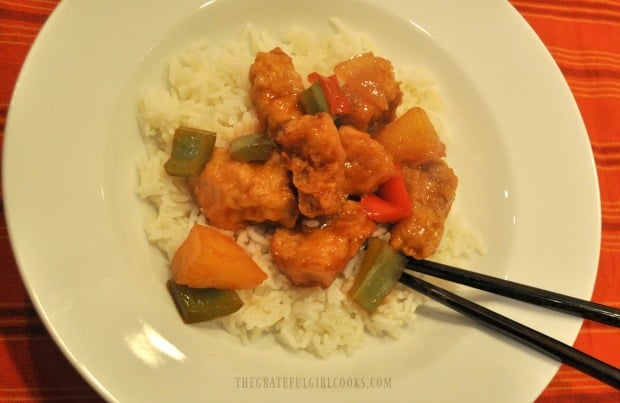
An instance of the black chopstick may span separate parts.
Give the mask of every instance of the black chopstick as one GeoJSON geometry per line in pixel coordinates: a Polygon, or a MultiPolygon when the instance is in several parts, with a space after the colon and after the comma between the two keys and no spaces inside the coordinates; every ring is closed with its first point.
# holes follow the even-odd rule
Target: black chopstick
{"type": "Polygon", "coordinates": [[[400,282],[409,287],[457,311],[466,316],[492,328],[513,339],[523,343],[545,354],[616,388],[620,389],[620,370],[555,339],[470,301],[461,297],[442,288],[420,279],[406,272],[400,278],[400,282]]]}
{"type": "Polygon", "coordinates": [[[431,261],[408,258],[406,267],[411,270],[490,292],[515,299],[560,311],[616,327],[620,327],[620,309],[615,308],[553,292],[482,274],[431,261]]]}

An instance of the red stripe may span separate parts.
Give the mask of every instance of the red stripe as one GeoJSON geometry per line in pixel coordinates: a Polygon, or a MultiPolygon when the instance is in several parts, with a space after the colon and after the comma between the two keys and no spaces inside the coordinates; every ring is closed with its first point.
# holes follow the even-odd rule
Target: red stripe
{"type": "Polygon", "coordinates": [[[595,157],[596,165],[599,167],[608,169],[613,168],[620,168],[620,156],[613,156],[609,157],[597,155],[595,153],[595,157]]]}
{"type": "Polygon", "coordinates": [[[4,0],[0,2],[3,9],[14,11],[43,15],[49,15],[56,7],[61,0],[4,0]]]}
{"type": "MultiPolygon", "coordinates": [[[[620,156],[620,143],[613,143],[609,144],[605,143],[606,144],[593,142],[592,141],[591,146],[595,153],[604,154],[619,154],[620,156]]],[[[617,134],[618,138],[620,139],[620,133],[617,134]]]]}
{"type": "Polygon", "coordinates": [[[24,336],[33,336],[48,335],[47,331],[45,327],[42,323],[22,323],[24,324],[4,325],[0,325],[0,339],[9,336],[17,335],[24,336]]]}
{"type": "Polygon", "coordinates": [[[585,12],[566,12],[554,9],[537,8],[524,6],[519,6],[518,9],[520,13],[525,14],[537,15],[547,17],[547,18],[560,17],[571,20],[575,20],[585,22],[602,22],[620,25],[620,15],[615,16],[585,12]]]}
{"type": "Polygon", "coordinates": [[[586,68],[577,68],[571,67],[564,63],[556,61],[561,70],[564,75],[572,76],[581,78],[594,79],[604,78],[604,77],[616,79],[620,79],[620,69],[616,70],[595,68],[590,67],[586,68]]]}
{"type": "Polygon", "coordinates": [[[0,20],[5,19],[5,20],[25,22],[31,22],[39,24],[43,24],[49,16],[45,14],[34,13],[21,11],[11,10],[0,8],[0,20]]]}
{"type": "Polygon", "coordinates": [[[620,22],[620,7],[614,4],[561,1],[534,1],[530,2],[520,1],[513,1],[512,3],[521,13],[542,14],[549,17],[556,16],[579,20],[593,20],[609,22],[620,22]]]}
{"type": "Polygon", "coordinates": [[[537,0],[519,0],[510,2],[514,5],[526,3],[533,5],[540,6],[562,7],[568,9],[593,9],[603,13],[614,12],[620,13],[620,5],[614,2],[606,2],[602,0],[586,1],[555,0],[551,1],[537,0]]]}
{"type": "Polygon", "coordinates": [[[0,306],[0,320],[8,318],[16,318],[14,317],[23,318],[34,318],[38,319],[38,315],[36,311],[33,306],[29,305],[23,306],[6,306],[4,307],[0,306]]]}

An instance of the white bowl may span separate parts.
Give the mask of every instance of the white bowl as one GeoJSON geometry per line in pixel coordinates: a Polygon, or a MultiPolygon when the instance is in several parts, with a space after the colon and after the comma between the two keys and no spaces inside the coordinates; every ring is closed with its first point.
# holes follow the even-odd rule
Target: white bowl
{"type": "MultiPolygon", "coordinates": [[[[196,401],[200,400],[341,401],[531,401],[543,390],[560,364],[432,304],[421,308],[418,321],[398,340],[370,338],[357,354],[323,359],[288,352],[267,339],[247,346],[218,328],[182,325],[164,287],[168,269],[146,239],[142,229],[144,208],[135,195],[135,159],[141,145],[134,108],[138,87],[161,78],[165,60],[194,39],[209,36],[214,42],[235,38],[247,22],[266,29],[291,24],[326,29],[328,17],[338,17],[352,28],[367,31],[393,63],[424,65],[436,78],[446,102],[446,125],[454,142],[448,156],[459,178],[459,207],[485,240],[488,251],[475,268],[479,271],[586,299],[591,295],[597,268],[601,226],[596,174],[587,135],[575,102],[558,68],[536,35],[507,2],[469,1],[384,1],[316,0],[312,2],[231,0],[203,1],[142,0],[99,2],[62,2],[44,27],[23,68],[12,101],[7,127],[3,173],[6,211],[12,245],[28,291],[48,329],[69,360],[106,399],[122,401],[196,401]]],[[[473,294],[481,303],[570,344],[576,336],[582,321],[490,295],[473,294]]]]}

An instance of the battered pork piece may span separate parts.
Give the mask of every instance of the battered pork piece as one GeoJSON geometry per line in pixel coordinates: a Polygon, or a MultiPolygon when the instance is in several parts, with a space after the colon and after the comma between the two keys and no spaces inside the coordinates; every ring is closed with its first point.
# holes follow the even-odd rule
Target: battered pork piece
{"type": "Polygon", "coordinates": [[[345,198],[344,184],[345,180],[343,169],[346,157],[345,152],[341,144],[339,133],[330,115],[326,113],[320,113],[316,115],[304,115],[296,119],[291,120],[283,126],[276,140],[282,150],[281,154],[285,165],[292,173],[293,182],[298,193],[299,211],[308,218],[337,214],[341,209],[345,198]]]}
{"type": "Polygon", "coordinates": [[[350,126],[341,126],[339,130],[341,142],[346,154],[346,161],[344,166],[345,180],[344,192],[348,194],[353,194],[362,195],[374,192],[379,186],[395,175],[396,171],[392,156],[386,152],[385,147],[372,138],[368,133],[360,131],[350,126]]]}
{"type": "Polygon", "coordinates": [[[319,285],[323,288],[328,288],[338,274],[342,272],[351,258],[357,253],[360,247],[376,228],[376,224],[368,218],[358,202],[348,201],[344,204],[341,214],[328,226],[322,229],[308,232],[281,228],[276,229],[271,241],[271,255],[284,274],[297,286],[310,286],[319,285]]]}
{"type": "Polygon", "coordinates": [[[227,148],[216,147],[204,169],[198,177],[188,179],[188,186],[195,201],[201,208],[203,214],[212,225],[224,229],[233,230],[241,228],[249,223],[271,222],[280,224],[286,227],[293,227],[298,217],[297,201],[291,186],[289,175],[278,154],[274,153],[266,163],[254,163],[242,162],[231,158],[227,148]]]}
{"type": "Polygon", "coordinates": [[[400,88],[400,84],[395,78],[392,65],[389,60],[376,56],[369,51],[340,63],[333,68],[336,75],[344,84],[342,90],[353,110],[352,112],[340,117],[341,123],[352,125],[360,130],[375,134],[387,123],[394,120],[396,109],[402,101],[403,94],[400,88]]]}
{"type": "Polygon", "coordinates": [[[256,110],[259,120],[270,136],[275,137],[280,126],[284,123],[303,114],[299,101],[299,95],[304,89],[302,79],[295,70],[291,58],[279,48],[275,48],[269,52],[259,52],[249,70],[249,77],[251,85],[250,96],[256,110]]]}
{"type": "Polygon", "coordinates": [[[454,199],[458,180],[453,171],[444,160],[439,159],[417,166],[403,166],[407,189],[410,196],[414,212],[411,217],[396,224],[392,229],[390,243],[393,247],[412,257],[419,259],[425,259],[435,252],[441,240],[444,228],[444,224],[454,199]]]}

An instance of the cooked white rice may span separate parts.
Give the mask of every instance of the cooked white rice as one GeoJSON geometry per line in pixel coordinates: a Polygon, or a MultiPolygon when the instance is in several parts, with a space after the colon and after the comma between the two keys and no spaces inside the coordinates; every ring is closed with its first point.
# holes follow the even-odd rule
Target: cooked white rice
{"type": "MultiPolygon", "coordinates": [[[[216,46],[205,40],[194,43],[183,53],[168,63],[168,85],[140,95],[138,117],[148,156],[138,162],[139,177],[138,196],[149,201],[156,211],[155,218],[144,225],[148,239],[162,251],[169,260],[195,223],[205,224],[205,219],[191,199],[183,181],[167,175],[161,167],[168,158],[175,129],[181,125],[214,131],[218,136],[217,145],[223,146],[235,135],[253,132],[259,125],[248,94],[250,85],[247,73],[258,51],[267,51],[278,45],[292,57],[296,68],[302,77],[313,71],[328,73],[336,63],[367,50],[382,55],[363,34],[346,29],[339,20],[329,20],[331,33],[325,35],[294,29],[275,35],[260,31],[249,25],[235,42],[216,46]]],[[[272,261],[269,252],[269,235],[264,227],[256,225],[231,234],[270,277],[256,289],[238,292],[245,304],[239,311],[217,321],[222,327],[246,343],[266,334],[273,335],[277,341],[290,348],[305,350],[320,356],[327,356],[337,351],[351,352],[361,346],[365,334],[396,337],[414,320],[416,307],[422,302],[420,296],[401,286],[397,287],[371,317],[358,307],[346,295],[356,270],[361,254],[353,258],[342,275],[327,289],[293,287],[272,261]]],[[[441,115],[443,106],[438,88],[422,69],[394,66],[405,97],[399,111],[404,111],[415,105],[424,107],[438,129],[442,134],[441,115]]],[[[448,222],[443,242],[434,259],[456,263],[479,251],[477,241],[452,218],[448,222]]]]}

